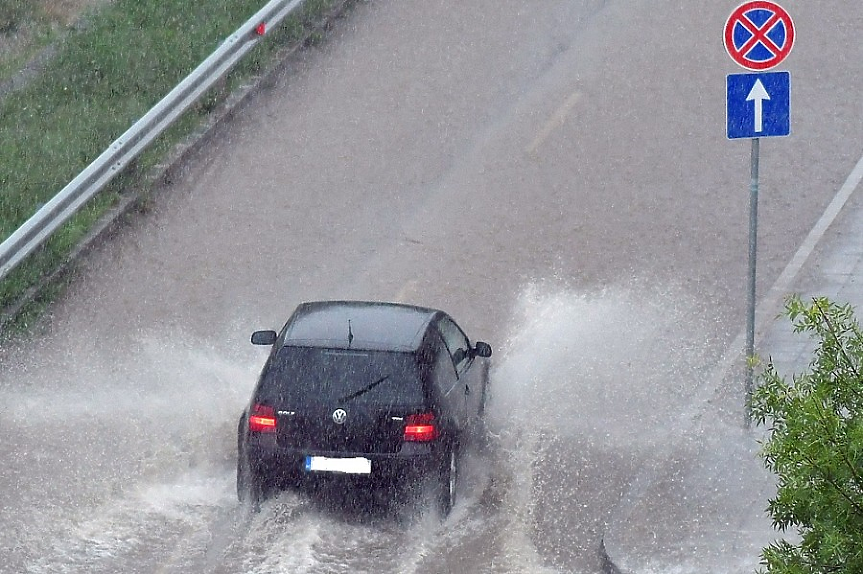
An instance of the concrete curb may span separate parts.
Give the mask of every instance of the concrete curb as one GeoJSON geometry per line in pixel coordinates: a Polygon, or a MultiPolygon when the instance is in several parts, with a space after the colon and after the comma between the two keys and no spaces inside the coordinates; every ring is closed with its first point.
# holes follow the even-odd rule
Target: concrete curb
{"type": "Polygon", "coordinates": [[[90,251],[100,245],[118,231],[129,217],[153,195],[153,191],[159,184],[169,182],[173,174],[178,172],[186,160],[208,143],[219,127],[244,107],[265,81],[282,67],[287,59],[306,46],[315,34],[324,31],[336,20],[343,16],[356,0],[340,0],[312,26],[308,28],[300,39],[279,49],[261,73],[252,77],[242,86],[231,93],[206,117],[192,134],[178,144],[167,154],[164,162],[156,166],[141,178],[140,184],[134,191],[124,190],[120,201],[100,218],[73,251],[48,275],[43,277],[38,284],[30,288],[16,301],[0,311],[0,332],[29,306],[43,297],[49,287],[60,283],[74,272],[76,263],[90,251]]]}

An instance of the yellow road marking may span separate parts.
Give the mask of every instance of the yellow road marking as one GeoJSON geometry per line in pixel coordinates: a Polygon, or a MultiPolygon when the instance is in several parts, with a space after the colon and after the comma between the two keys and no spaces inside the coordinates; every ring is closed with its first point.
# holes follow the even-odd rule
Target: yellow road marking
{"type": "Polygon", "coordinates": [[[525,150],[528,155],[536,156],[538,149],[554,130],[562,126],[565,122],[569,114],[582,95],[580,92],[573,92],[556,110],[538,133],[534,140],[525,150]]]}
{"type": "Polygon", "coordinates": [[[399,290],[394,299],[394,302],[407,303],[408,297],[415,294],[418,287],[418,280],[412,279],[405,283],[403,287],[399,290]]]}

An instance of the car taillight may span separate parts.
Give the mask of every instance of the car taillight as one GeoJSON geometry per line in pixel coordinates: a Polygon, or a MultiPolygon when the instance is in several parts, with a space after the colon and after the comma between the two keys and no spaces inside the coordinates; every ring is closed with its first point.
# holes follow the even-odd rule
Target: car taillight
{"type": "Polygon", "coordinates": [[[406,425],[404,431],[404,440],[411,442],[426,442],[434,440],[439,437],[439,431],[435,421],[434,413],[411,414],[406,417],[406,425]]]}
{"type": "Polygon", "coordinates": [[[274,408],[266,405],[254,404],[249,417],[249,430],[253,432],[266,433],[272,433],[276,432],[277,421],[274,408]]]}

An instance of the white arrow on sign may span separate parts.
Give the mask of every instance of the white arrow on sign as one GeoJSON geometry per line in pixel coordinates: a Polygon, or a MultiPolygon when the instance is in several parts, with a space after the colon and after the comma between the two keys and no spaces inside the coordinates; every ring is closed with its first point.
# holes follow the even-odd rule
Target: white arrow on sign
{"type": "Polygon", "coordinates": [[[756,82],[748,95],[745,101],[754,101],[755,110],[754,121],[755,125],[753,130],[757,133],[763,132],[763,100],[770,100],[770,96],[759,78],[756,82]]]}

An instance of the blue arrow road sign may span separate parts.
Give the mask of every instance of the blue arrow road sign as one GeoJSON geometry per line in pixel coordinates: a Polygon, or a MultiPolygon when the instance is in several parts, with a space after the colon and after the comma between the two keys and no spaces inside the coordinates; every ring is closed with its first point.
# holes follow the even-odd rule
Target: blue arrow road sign
{"type": "Polygon", "coordinates": [[[727,139],[785,136],[790,135],[790,72],[765,72],[746,74],[731,74],[727,76],[727,139]]]}

